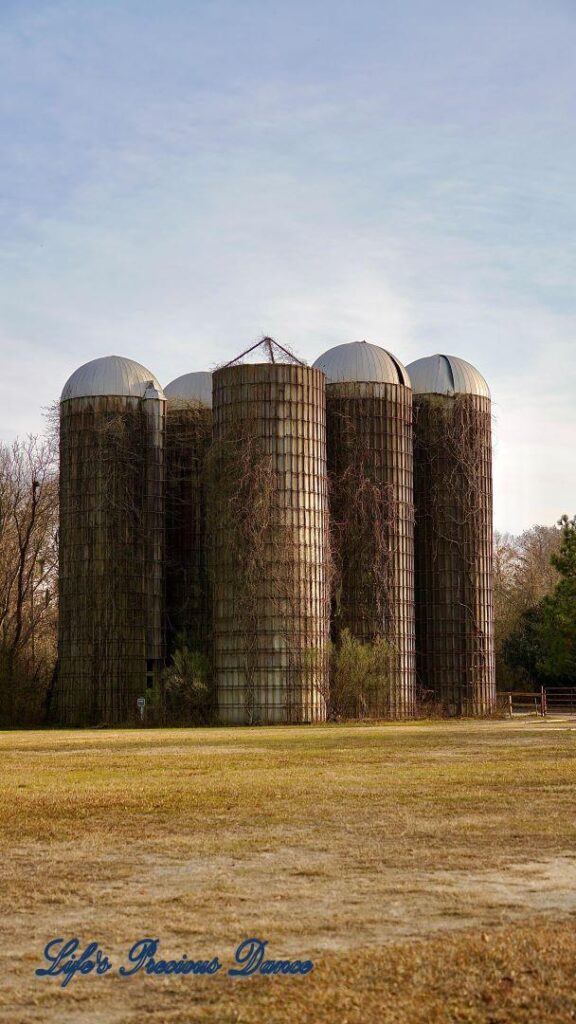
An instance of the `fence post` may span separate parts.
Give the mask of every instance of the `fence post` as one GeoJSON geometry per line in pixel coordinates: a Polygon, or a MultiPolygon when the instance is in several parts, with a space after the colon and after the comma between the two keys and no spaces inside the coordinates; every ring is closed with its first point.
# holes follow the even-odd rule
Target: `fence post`
{"type": "Polygon", "coordinates": [[[508,707],[510,718],[514,717],[513,716],[513,708],[512,695],[511,691],[508,695],[508,707]]]}
{"type": "Polygon", "coordinates": [[[547,712],[547,697],[545,688],[542,685],[541,690],[541,713],[542,717],[546,716],[547,712]]]}

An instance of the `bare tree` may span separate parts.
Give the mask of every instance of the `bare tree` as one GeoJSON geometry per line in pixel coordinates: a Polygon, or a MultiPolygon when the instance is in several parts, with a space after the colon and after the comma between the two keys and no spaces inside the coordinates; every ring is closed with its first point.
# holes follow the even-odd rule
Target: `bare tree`
{"type": "Polygon", "coordinates": [[[500,689],[512,689],[516,681],[515,673],[505,661],[504,652],[507,640],[518,627],[523,613],[535,608],[546,595],[552,592],[558,579],[558,572],[551,562],[551,558],[559,549],[561,542],[561,533],[556,527],[536,525],[518,536],[496,533],[494,539],[494,616],[497,683],[500,689]]]}
{"type": "Polygon", "coordinates": [[[10,446],[0,445],[0,688],[1,696],[0,717],[6,724],[30,722],[38,718],[44,696],[56,662],[58,486],[54,445],[31,436],[24,440],[17,440],[10,446]]]}

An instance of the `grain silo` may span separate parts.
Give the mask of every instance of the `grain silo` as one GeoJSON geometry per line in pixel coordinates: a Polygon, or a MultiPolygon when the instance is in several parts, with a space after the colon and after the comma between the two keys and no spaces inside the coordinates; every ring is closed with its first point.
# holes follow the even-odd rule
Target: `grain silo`
{"type": "Polygon", "coordinates": [[[488,714],[494,707],[495,697],[493,622],[491,401],[488,386],[479,372],[467,362],[454,356],[436,355],[415,361],[408,367],[414,391],[415,475],[416,530],[415,534],[417,678],[422,689],[431,693],[447,715],[488,714]]]}
{"type": "Polygon", "coordinates": [[[62,392],[60,408],[60,488],[59,671],[54,698],[54,716],[64,724],[104,723],[119,724],[138,719],[137,698],[143,698],[152,709],[158,700],[158,683],[164,657],[163,629],[164,487],[164,394],[153,374],[138,363],[116,355],[93,360],[79,368],[69,379],[62,392]]]}
{"type": "Polygon", "coordinates": [[[360,705],[348,707],[348,713],[406,718],[414,714],[415,687],[414,632],[412,393],[408,373],[398,360],[382,348],[363,341],[336,346],[319,357],[314,365],[326,373],[327,441],[334,576],[332,604],[332,635],[337,644],[345,628],[360,642],[371,645],[380,638],[388,643],[387,669],[360,705]]]}
{"type": "Polygon", "coordinates": [[[294,723],[319,721],[324,718],[327,683],[326,648],[329,630],[329,604],[326,566],[328,533],[324,374],[295,360],[278,362],[289,355],[269,339],[265,339],[270,362],[249,363],[236,361],[213,372],[214,447],[212,456],[210,518],[213,529],[213,656],[220,720],[225,723],[294,723]]]}
{"type": "Polygon", "coordinates": [[[205,655],[209,655],[211,636],[211,601],[207,560],[206,512],[206,455],[212,439],[212,374],[208,372],[192,372],[179,377],[166,386],[166,596],[168,645],[171,651],[180,642],[185,642],[189,648],[205,655]]]}

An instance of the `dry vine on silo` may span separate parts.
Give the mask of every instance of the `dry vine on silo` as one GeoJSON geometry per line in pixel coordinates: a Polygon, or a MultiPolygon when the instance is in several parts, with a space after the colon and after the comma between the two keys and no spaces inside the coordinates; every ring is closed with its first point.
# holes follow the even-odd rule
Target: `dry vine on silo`
{"type": "Polygon", "coordinates": [[[415,459],[417,588],[416,593],[418,675],[420,687],[440,701],[444,711],[453,714],[484,714],[492,710],[494,699],[494,670],[492,610],[492,523],[491,426],[490,400],[480,396],[459,394],[451,397],[427,395],[415,397],[415,459]]]}

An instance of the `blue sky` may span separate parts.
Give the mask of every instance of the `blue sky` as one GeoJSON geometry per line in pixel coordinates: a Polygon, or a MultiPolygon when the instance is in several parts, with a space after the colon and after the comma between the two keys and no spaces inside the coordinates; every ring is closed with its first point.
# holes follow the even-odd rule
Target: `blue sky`
{"type": "Polygon", "coordinates": [[[495,515],[497,528],[514,531],[576,511],[576,196],[575,192],[576,12],[575,2],[411,0],[162,0],[1,0],[0,15],[1,216],[0,335],[4,373],[0,439],[42,429],[41,409],[56,399],[70,372],[87,359],[114,352],[145,363],[164,383],[189,370],[212,368],[269,332],[310,361],[332,344],[365,338],[389,349],[405,362],[437,351],[464,356],[483,372],[492,388],[495,418],[495,515]]]}

